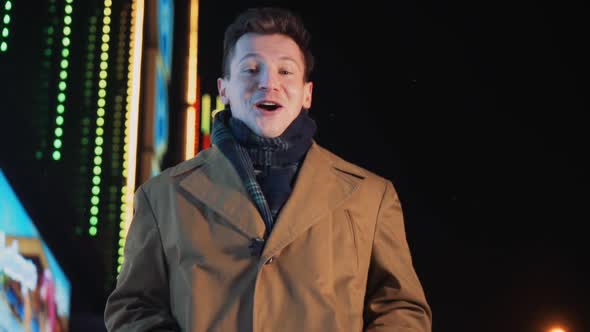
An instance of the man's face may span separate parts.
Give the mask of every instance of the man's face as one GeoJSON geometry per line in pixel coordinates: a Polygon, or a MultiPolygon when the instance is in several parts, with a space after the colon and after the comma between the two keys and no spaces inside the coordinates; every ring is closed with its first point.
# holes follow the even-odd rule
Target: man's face
{"type": "Polygon", "coordinates": [[[278,34],[265,35],[261,34],[247,33],[237,40],[230,64],[230,78],[218,78],[218,89],[223,103],[231,106],[232,116],[244,122],[252,131],[261,136],[268,137],[276,137],[282,134],[285,130],[298,115],[302,108],[310,109],[313,83],[304,81],[305,66],[303,55],[297,44],[289,36],[278,34]]]}

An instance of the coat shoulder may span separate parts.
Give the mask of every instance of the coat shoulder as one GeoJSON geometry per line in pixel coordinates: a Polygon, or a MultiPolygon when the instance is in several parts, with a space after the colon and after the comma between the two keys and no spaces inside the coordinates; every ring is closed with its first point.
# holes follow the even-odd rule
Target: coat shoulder
{"type": "Polygon", "coordinates": [[[365,187],[372,188],[384,193],[387,183],[391,182],[391,181],[379,175],[360,166],[346,160],[325,148],[315,144],[319,151],[333,166],[336,170],[349,176],[352,176],[361,179],[365,187]]]}
{"type": "Polygon", "coordinates": [[[316,145],[319,150],[333,165],[337,169],[342,172],[348,173],[357,177],[368,180],[371,182],[379,182],[383,183],[389,181],[385,178],[379,175],[360,166],[346,160],[327,149],[321,146],[316,145]]]}
{"type": "Polygon", "coordinates": [[[149,192],[157,192],[166,187],[177,182],[174,180],[198,168],[209,161],[214,154],[218,152],[216,147],[212,147],[205,150],[200,151],[196,156],[188,160],[183,161],[176,165],[165,169],[160,173],[144,182],[140,187],[149,194],[149,192]]]}

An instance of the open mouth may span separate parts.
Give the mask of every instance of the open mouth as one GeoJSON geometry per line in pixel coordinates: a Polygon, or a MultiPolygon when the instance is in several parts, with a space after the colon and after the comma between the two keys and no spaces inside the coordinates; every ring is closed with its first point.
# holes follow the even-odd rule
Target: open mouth
{"type": "Polygon", "coordinates": [[[266,111],[268,111],[272,112],[277,110],[283,106],[279,104],[274,102],[272,102],[265,101],[256,104],[257,107],[266,111]]]}

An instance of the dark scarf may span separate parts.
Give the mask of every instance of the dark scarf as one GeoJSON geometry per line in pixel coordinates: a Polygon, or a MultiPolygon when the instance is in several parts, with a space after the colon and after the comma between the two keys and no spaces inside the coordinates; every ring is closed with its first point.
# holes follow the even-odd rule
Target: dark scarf
{"type": "Polygon", "coordinates": [[[292,184],[300,164],[312,143],[312,138],[317,128],[315,122],[308,115],[306,111],[302,111],[279,137],[273,138],[262,137],[255,134],[241,121],[232,117],[230,111],[225,110],[218,113],[214,118],[211,138],[213,142],[230,161],[238,173],[261,215],[266,225],[268,235],[281,208],[284,204],[292,191],[292,184]]]}

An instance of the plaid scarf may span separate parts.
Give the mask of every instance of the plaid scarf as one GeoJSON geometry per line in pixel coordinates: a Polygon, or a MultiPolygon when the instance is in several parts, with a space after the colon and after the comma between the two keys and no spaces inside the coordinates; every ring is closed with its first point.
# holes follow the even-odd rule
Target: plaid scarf
{"type": "Polygon", "coordinates": [[[297,167],[311,145],[316,129],[315,123],[304,110],[289,126],[281,136],[274,138],[269,138],[258,136],[253,132],[241,121],[231,116],[231,111],[224,110],[217,113],[213,122],[211,140],[230,161],[243,181],[246,188],[266,225],[266,235],[270,234],[277,212],[271,210],[256,176],[261,171],[254,169],[261,167],[266,170],[272,167],[297,167]]]}

